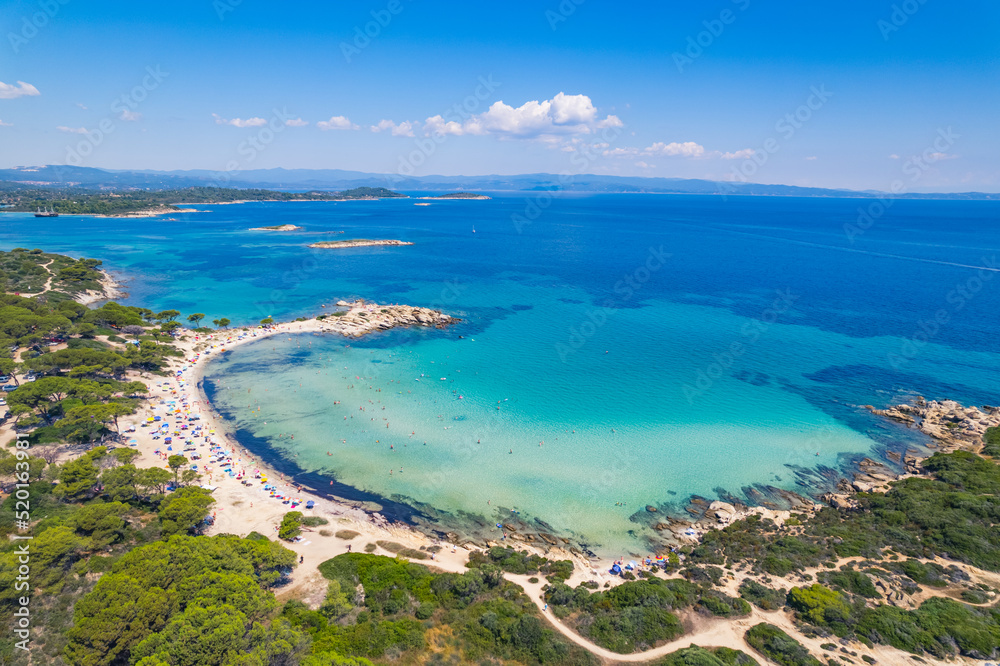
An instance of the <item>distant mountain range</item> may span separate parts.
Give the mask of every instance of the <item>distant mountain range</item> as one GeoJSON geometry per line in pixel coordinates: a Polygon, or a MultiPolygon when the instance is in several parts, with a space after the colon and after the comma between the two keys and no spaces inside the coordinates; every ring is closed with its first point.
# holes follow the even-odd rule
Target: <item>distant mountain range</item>
{"type": "MultiPolygon", "coordinates": [[[[40,167],[19,167],[0,170],[0,189],[28,185],[47,187],[77,187],[97,189],[175,189],[189,187],[212,186],[293,191],[321,190],[340,190],[359,187],[382,187],[411,192],[439,192],[472,191],[483,192],[518,191],[525,192],[551,190],[572,192],[684,194],[871,198],[887,193],[872,190],[864,191],[674,178],[654,178],[582,174],[569,177],[544,173],[514,175],[405,177],[394,174],[380,174],[334,169],[259,169],[233,172],[220,180],[218,172],[203,170],[169,171],[134,170],[111,170],[83,167],[49,165],[40,167]]],[[[894,198],[1000,200],[1000,193],[936,193],[915,192],[896,195],[894,198]]]]}

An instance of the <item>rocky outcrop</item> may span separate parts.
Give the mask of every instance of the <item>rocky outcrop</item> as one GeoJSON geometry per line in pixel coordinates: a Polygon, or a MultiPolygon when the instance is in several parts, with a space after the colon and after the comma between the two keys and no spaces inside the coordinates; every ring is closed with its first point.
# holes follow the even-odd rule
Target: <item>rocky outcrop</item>
{"type": "Polygon", "coordinates": [[[1000,426],[1000,408],[991,406],[975,407],[965,407],[955,401],[950,400],[938,401],[918,397],[913,404],[903,404],[883,409],[877,409],[869,405],[863,406],[875,414],[912,425],[922,432],[935,439],[947,450],[962,448],[975,450],[982,442],[983,436],[987,428],[1000,426]]]}
{"type": "Polygon", "coordinates": [[[383,305],[361,301],[350,303],[338,300],[338,305],[349,308],[346,312],[325,318],[324,323],[330,325],[330,330],[349,337],[359,337],[375,331],[382,331],[402,326],[420,326],[442,328],[450,324],[457,323],[459,319],[433,309],[403,305],[383,305]]]}
{"type": "Polygon", "coordinates": [[[283,225],[268,226],[262,227],[250,228],[251,231],[273,231],[284,232],[300,230],[303,228],[289,223],[283,225]]]}
{"type": "Polygon", "coordinates": [[[399,240],[383,240],[351,239],[353,240],[322,241],[311,244],[307,247],[321,249],[336,249],[356,247],[377,246],[394,246],[413,245],[413,243],[399,240]]]}

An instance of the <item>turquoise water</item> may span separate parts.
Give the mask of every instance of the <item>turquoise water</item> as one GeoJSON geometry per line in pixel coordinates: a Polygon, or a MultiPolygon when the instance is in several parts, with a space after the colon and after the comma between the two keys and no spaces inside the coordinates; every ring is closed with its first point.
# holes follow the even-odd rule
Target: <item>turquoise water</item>
{"type": "Polygon", "coordinates": [[[921,438],[870,416],[858,404],[886,405],[916,394],[995,404],[1000,356],[995,334],[998,294],[991,270],[979,271],[1000,248],[996,203],[896,201],[885,216],[851,243],[842,227],[857,219],[858,200],[688,197],[608,195],[554,199],[533,222],[518,229],[510,218],[526,209],[523,195],[419,207],[405,201],[217,206],[172,222],[67,218],[41,224],[22,216],[5,216],[0,242],[102,258],[129,278],[130,303],[244,320],[317,314],[321,305],[352,296],[439,307],[464,319],[453,329],[395,331],[356,341],[312,334],[271,339],[237,348],[209,365],[205,382],[217,406],[248,443],[267,446],[301,470],[326,474],[338,482],[411,505],[443,527],[487,533],[497,520],[536,521],[603,554],[646,551],[654,518],[644,507],[677,514],[691,495],[775,500],[774,488],[817,493],[856,459],[921,444],[921,438]],[[303,246],[330,237],[386,237],[414,241],[414,246],[317,252],[303,246]],[[283,223],[303,225],[307,232],[288,234],[249,232],[247,227],[283,223]],[[927,324],[941,311],[948,315],[945,324],[927,324]]]}

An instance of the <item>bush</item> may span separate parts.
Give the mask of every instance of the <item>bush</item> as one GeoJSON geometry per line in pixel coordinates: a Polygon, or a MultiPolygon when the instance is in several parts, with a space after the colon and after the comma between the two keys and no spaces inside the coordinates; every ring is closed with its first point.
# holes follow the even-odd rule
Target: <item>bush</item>
{"type": "Polygon", "coordinates": [[[758,662],[749,655],[741,651],[723,647],[715,648],[703,648],[692,644],[690,647],[673,652],[654,664],[654,666],[759,666],[758,662]]]}
{"type": "Polygon", "coordinates": [[[785,590],[776,590],[767,587],[751,579],[746,579],[739,587],[740,596],[763,610],[777,610],[785,606],[786,594],[785,590]]]}
{"type": "Polygon", "coordinates": [[[1000,457],[1000,427],[991,427],[986,430],[984,434],[984,445],[981,454],[992,457],[1000,457]]]}
{"type": "Polygon", "coordinates": [[[335,533],[335,536],[339,539],[348,541],[353,539],[360,535],[360,533],[355,531],[349,530],[340,530],[335,533]]]}
{"type": "Polygon", "coordinates": [[[746,631],[745,638],[748,644],[763,655],[783,666],[822,666],[821,662],[814,658],[803,645],[778,628],[767,623],[761,623],[746,631]]]}
{"type": "Polygon", "coordinates": [[[820,572],[819,576],[820,580],[828,584],[850,593],[857,594],[866,598],[882,598],[869,576],[864,573],[844,566],[840,571],[827,573],[820,572]]]}
{"type": "Polygon", "coordinates": [[[309,516],[304,518],[301,522],[302,525],[310,527],[315,527],[329,524],[328,520],[324,518],[316,516],[309,516]]]}

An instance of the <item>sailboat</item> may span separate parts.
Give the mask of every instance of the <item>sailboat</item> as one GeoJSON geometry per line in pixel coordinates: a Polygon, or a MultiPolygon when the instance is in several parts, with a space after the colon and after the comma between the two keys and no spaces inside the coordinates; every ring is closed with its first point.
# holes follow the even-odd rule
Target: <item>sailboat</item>
{"type": "Polygon", "coordinates": [[[473,224],[472,233],[475,234],[476,232],[474,225],[473,224]]]}
{"type": "Polygon", "coordinates": [[[36,208],[36,213],[33,215],[36,217],[58,217],[58,213],[54,211],[54,207],[50,210],[41,210],[40,208],[36,208]]]}

